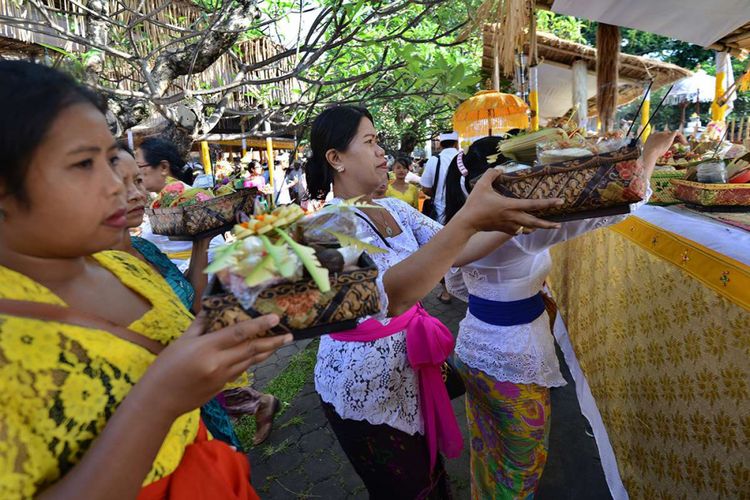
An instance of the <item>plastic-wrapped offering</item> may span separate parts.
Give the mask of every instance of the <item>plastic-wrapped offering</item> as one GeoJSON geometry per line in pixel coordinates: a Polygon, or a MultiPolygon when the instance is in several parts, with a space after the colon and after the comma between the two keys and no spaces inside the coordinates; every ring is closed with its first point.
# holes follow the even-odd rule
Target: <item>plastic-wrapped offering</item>
{"type": "Polygon", "coordinates": [[[585,157],[592,156],[593,152],[591,150],[581,147],[571,147],[569,148],[540,150],[537,155],[538,161],[538,165],[545,165],[564,161],[573,160],[585,157]]]}
{"type": "Polygon", "coordinates": [[[502,164],[495,167],[494,168],[504,173],[510,173],[523,170],[530,169],[532,166],[521,163],[515,162],[507,162],[502,164]]]}
{"type": "Polygon", "coordinates": [[[213,329],[263,314],[275,313],[281,317],[280,325],[273,329],[273,333],[293,332],[297,335],[312,336],[355,327],[357,319],[379,312],[380,302],[376,279],[378,272],[373,262],[365,252],[375,253],[384,251],[366,241],[356,217],[355,208],[377,208],[352,200],[327,207],[314,215],[306,215],[298,205],[288,205],[247,218],[233,228],[234,241],[217,250],[214,260],[205,272],[217,274],[203,302],[213,329]]]}
{"type": "Polygon", "coordinates": [[[577,159],[594,155],[593,150],[584,137],[580,133],[575,133],[565,137],[537,143],[537,166],[577,159]]]}
{"type": "Polygon", "coordinates": [[[629,140],[623,137],[615,136],[609,136],[607,137],[603,137],[598,140],[595,145],[596,149],[596,153],[600,154],[613,152],[623,148],[628,145],[629,140]]]}
{"type": "Polygon", "coordinates": [[[698,182],[705,183],[727,183],[727,171],[724,162],[720,161],[714,161],[712,162],[708,162],[698,165],[696,175],[698,182]]]}

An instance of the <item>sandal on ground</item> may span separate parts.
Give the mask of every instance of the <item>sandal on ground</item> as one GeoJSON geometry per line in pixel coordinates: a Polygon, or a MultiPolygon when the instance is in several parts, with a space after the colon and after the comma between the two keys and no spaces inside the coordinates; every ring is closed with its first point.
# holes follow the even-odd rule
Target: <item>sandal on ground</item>
{"type": "Polygon", "coordinates": [[[256,430],[252,445],[256,446],[262,443],[267,439],[271,432],[274,418],[280,409],[280,402],[278,398],[267,393],[266,395],[262,396],[260,405],[255,415],[256,421],[256,430]]]}

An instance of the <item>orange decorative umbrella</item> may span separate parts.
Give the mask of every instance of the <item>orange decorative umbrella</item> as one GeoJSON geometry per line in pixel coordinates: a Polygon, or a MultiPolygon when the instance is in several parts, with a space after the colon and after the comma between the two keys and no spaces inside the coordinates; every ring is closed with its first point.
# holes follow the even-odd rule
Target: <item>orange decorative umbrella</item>
{"type": "Polygon", "coordinates": [[[453,119],[454,130],[459,133],[462,148],[471,144],[474,140],[491,135],[499,135],[513,129],[524,129],[529,127],[529,109],[526,103],[520,98],[514,95],[491,90],[484,90],[478,92],[472,97],[460,104],[455,113],[453,119]]]}

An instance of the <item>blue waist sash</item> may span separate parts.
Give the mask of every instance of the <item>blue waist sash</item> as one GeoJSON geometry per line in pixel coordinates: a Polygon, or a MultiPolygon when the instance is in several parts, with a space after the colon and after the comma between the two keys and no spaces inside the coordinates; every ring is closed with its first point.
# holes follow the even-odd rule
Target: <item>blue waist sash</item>
{"type": "Polygon", "coordinates": [[[469,310],[473,316],[482,321],[489,324],[499,326],[510,326],[526,324],[530,323],[542,315],[545,310],[545,305],[540,291],[536,296],[525,299],[507,302],[493,301],[470,295],[468,305],[469,310]]]}

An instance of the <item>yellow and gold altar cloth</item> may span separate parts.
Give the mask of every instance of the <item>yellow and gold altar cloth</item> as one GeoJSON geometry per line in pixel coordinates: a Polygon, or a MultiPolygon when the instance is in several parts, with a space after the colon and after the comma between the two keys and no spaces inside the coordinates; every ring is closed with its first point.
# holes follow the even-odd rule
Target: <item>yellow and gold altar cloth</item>
{"type": "Polygon", "coordinates": [[[554,266],[549,280],[573,346],[609,436],[623,483],[631,499],[750,498],[750,267],[636,217],[629,217],[624,222],[559,245],[552,250],[554,266]]]}

